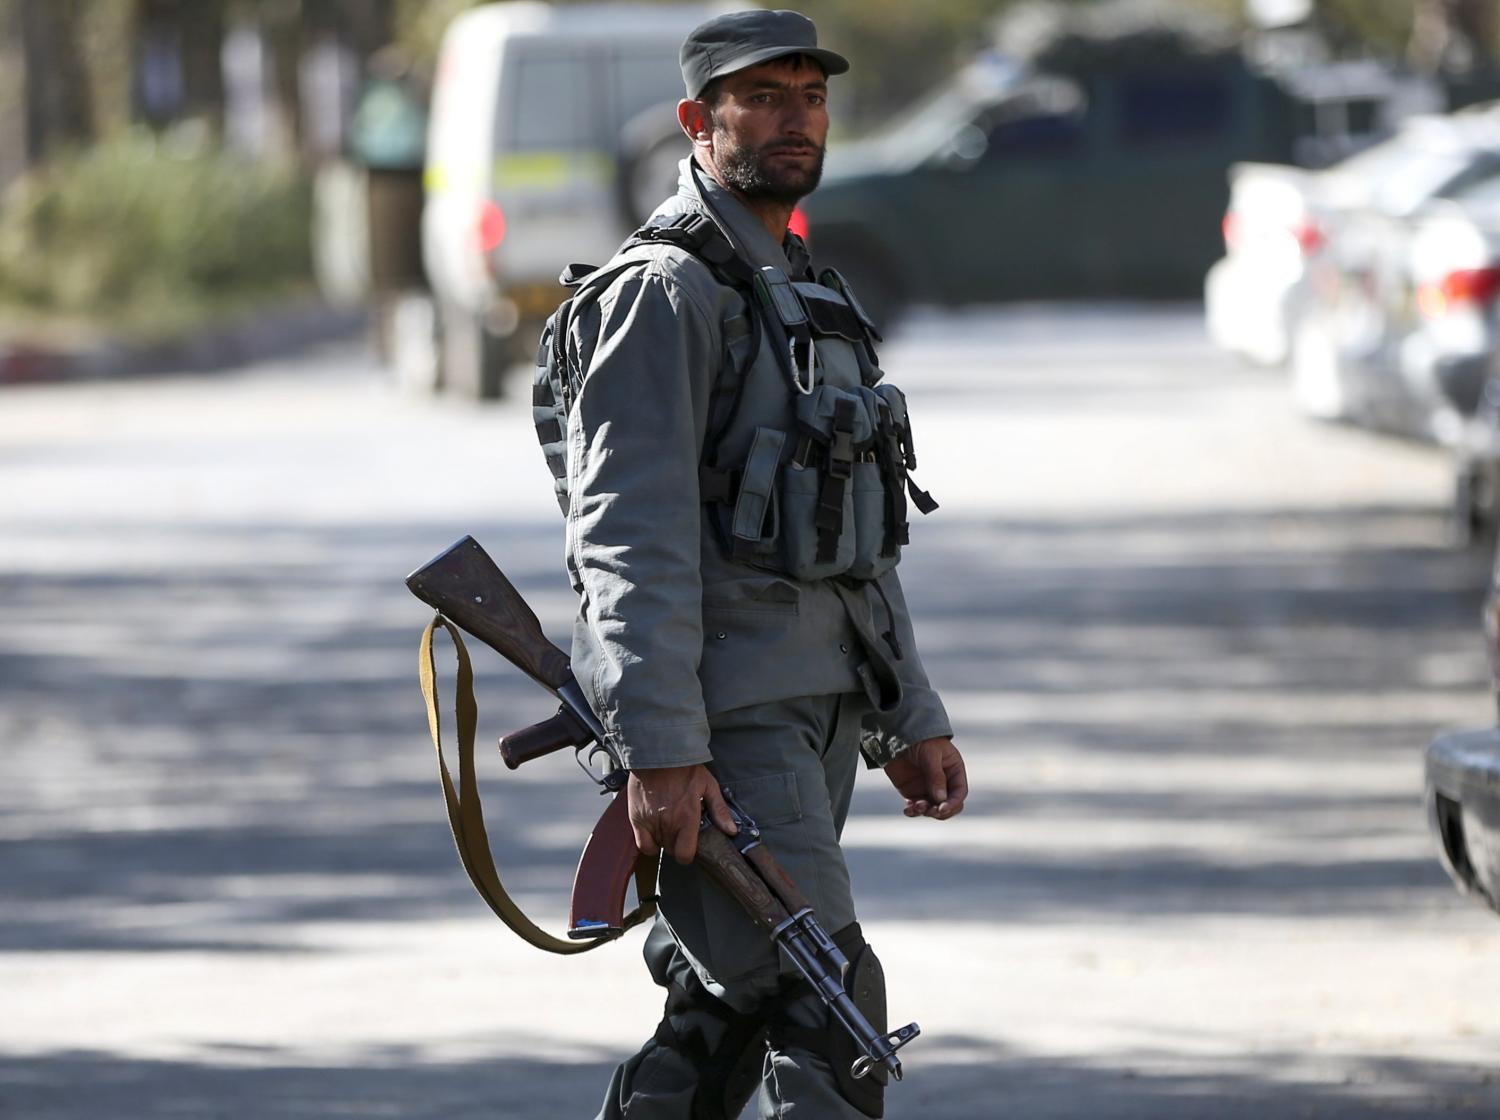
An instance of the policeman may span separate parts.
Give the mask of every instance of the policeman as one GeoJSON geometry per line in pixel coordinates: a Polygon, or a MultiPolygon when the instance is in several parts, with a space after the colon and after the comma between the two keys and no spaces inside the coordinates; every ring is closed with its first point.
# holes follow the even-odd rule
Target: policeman
{"type": "Polygon", "coordinates": [[[827,78],[849,69],[844,57],[818,46],[813,23],[794,11],[749,10],[718,17],[693,30],[680,49],[686,93],[677,118],[693,144],[677,192],[601,274],[609,281],[572,319],[563,344],[579,383],[566,420],[567,562],[580,602],[571,655],[575,673],[632,776],[627,789],[631,825],[643,853],[662,853],[659,918],[644,946],[649,971],[668,992],[663,1022],[641,1050],[615,1070],[600,1118],[736,1117],[759,1082],[761,1116],[880,1117],[881,1078],[851,1078],[849,1044],[820,1001],[737,905],[693,868],[701,814],[732,834],[721,783],[762,827],[766,841],[867,981],[860,986],[873,1021],[883,1022],[883,982],[859,929],[840,841],[859,758],[883,767],[911,816],[947,820],[962,810],[968,784],[947,716],[920,663],[894,565],[907,535],[908,505],[932,506],[906,474],[916,463],[903,397],[880,377],[875,329],[837,273],[814,277],[805,245],[787,227],[795,203],[818,185],[829,123],[827,78]]]}

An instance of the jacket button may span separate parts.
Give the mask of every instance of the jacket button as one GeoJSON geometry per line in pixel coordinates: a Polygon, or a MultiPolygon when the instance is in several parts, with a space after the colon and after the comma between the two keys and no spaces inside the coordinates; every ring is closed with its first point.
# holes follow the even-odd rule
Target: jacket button
{"type": "Polygon", "coordinates": [[[840,643],[840,652],[847,654],[849,651],[849,646],[845,643],[840,643]]]}
{"type": "Polygon", "coordinates": [[[722,640],[727,639],[727,633],[722,631],[716,633],[717,639],[722,640]]]}

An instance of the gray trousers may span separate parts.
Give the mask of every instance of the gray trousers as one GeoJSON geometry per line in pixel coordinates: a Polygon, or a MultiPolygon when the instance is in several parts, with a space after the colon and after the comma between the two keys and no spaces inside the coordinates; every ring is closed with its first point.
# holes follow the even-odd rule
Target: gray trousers
{"type": "MultiPolygon", "coordinates": [[[[666,856],[659,875],[660,915],[646,940],[644,955],[654,980],[668,990],[666,1013],[656,1036],[615,1071],[597,1120],[706,1120],[737,1117],[759,1084],[759,1118],[790,1117],[866,1120],[839,1092],[826,1059],[808,1048],[776,1041],[778,1023],[814,1032],[829,1021],[824,1005],[748,916],[710,880],[666,856]]],[[[839,842],[859,764],[860,724],[870,705],[862,694],[802,698],[734,710],[711,718],[712,771],[762,829],[766,844],[811,902],[824,929],[833,934],[856,921],[849,878],[839,842]]]]}

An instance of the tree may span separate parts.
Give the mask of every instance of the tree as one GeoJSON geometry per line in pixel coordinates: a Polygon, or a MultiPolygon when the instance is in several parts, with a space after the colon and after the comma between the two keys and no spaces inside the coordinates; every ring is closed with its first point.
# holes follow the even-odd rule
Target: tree
{"type": "Polygon", "coordinates": [[[25,108],[25,56],[20,34],[19,7],[15,0],[0,0],[0,195],[8,183],[24,170],[27,163],[25,108]]]}
{"type": "Polygon", "coordinates": [[[1496,29],[1494,0],[1418,0],[1413,14],[1407,54],[1414,66],[1428,73],[1466,73],[1489,68],[1493,61],[1496,29]]]}
{"type": "Polygon", "coordinates": [[[81,48],[81,27],[87,0],[19,0],[20,34],[26,61],[24,85],[27,160],[36,161],[65,144],[87,142],[93,135],[91,90],[81,48]]]}

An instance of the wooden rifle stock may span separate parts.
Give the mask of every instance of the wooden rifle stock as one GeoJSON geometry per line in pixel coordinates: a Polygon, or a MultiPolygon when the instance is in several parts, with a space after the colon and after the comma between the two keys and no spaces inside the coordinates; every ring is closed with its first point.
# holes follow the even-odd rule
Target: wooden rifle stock
{"type": "Polygon", "coordinates": [[[572,679],[567,655],[546,638],[534,613],[497,566],[472,536],[467,536],[407,577],[406,584],[414,595],[487,644],[529,676],[555,693],[572,679]]]}

